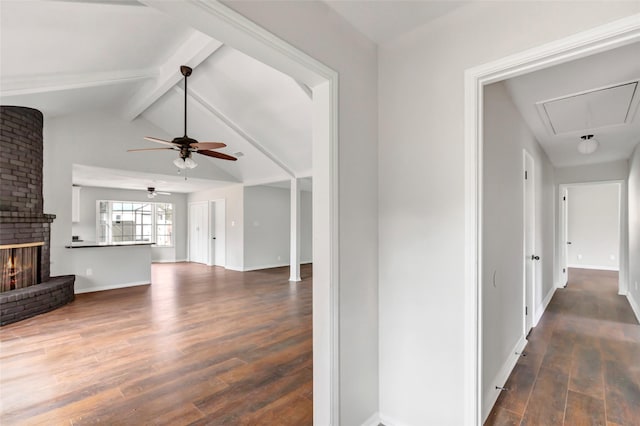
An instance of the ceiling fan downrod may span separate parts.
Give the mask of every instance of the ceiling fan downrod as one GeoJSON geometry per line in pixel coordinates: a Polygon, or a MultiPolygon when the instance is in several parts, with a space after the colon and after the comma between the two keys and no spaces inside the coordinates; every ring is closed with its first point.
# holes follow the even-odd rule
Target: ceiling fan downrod
{"type": "Polygon", "coordinates": [[[185,91],[184,100],[184,138],[187,139],[187,92],[188,94],[187,86],[187,82],[188,78],[192,73],[192,68],[185,65],[180,66],[180,70],[184,78],[184,93],[185,91]]]}

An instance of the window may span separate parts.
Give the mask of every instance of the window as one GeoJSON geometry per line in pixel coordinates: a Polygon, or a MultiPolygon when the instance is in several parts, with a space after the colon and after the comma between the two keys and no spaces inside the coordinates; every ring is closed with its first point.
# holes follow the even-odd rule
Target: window
{"type": "Polygon", "coordinates": [[[110,201],[100,200],[98,204],[98,220],[97,227],[98,241],[102,243],[137,242],[154,242],[155,246],[167,247],[173,245],[172,233],[173,211],[173,203],[157,203],[110,201]]]}

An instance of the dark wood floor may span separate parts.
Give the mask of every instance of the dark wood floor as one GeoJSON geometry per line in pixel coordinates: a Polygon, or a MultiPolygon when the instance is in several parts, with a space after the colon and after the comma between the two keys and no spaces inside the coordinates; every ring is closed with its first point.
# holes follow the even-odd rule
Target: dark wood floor
{"type": "Polygon", "coordinates": [[[505,386],[509,390],[502,392],[485,425],[598,425],[615,426],[640,425],[640,327],[625,297],[618,295],[617,272],[571,269],[567,288],[557,290],[540,322],[531,332],[524,356],[520,358],[505,386]]]}
{"type": "Polygon", "coordinates": [[[0,328],[0,425],[28,424],[73,425],[96,423],[141,425],[145,424],[312,425],[312,339],[311,266],[302,267],[303,282],[288,284],[288,268],[241,273],[197,264],[155,264],[152,269],[153,285],[78,295],[73,303],[55,311],[0,328]]]}

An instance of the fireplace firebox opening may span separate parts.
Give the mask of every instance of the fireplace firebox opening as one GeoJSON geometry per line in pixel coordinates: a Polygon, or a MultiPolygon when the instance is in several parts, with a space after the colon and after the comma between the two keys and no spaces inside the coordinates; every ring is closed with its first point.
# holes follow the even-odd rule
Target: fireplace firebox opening
{"type": "Polygon", "coordinates": [[[40,251],[45,242],[30,243],[7,245],[0,245],[0,263],[2,266],[2,272],[0,284],[0,293],[12,290],[28,287],[40,283],[40,251]]]}

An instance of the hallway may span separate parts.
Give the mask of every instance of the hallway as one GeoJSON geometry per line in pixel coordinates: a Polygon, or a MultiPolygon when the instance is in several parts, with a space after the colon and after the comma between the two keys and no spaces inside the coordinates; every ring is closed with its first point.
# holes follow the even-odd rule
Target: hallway
{"type": "Polygon", "coordinates": [[[502,392],[484,425],[602,425],[613,426],[640,425],[640,327],[626,298],[618,295],[618,272],[578,269],[570,269],[568,286],[563,289],[558,289],[538,325],[531,331],[526,348],[505,385],[508,390],[502,392]]]}

